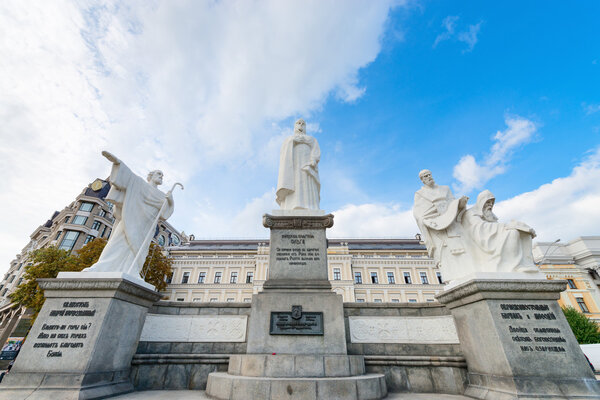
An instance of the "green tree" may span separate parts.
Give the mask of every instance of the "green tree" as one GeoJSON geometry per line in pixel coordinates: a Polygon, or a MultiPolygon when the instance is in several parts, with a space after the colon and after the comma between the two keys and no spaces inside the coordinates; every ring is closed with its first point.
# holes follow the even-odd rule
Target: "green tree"
{"type": "Polygon", "coordinates": [[[142,275],[145,281],[155,286],[158,291],[161,291],[165,289],[167,285],[164,277],[172,275],[172,259],[163,254],[162,248],[155,243],[151,242],[149,249],[149,251],[142,269],[142,275]]]}
{"type": "Polygon", "coordinates": [[[562,309],[565,316],[579,344],[587,344],[600,343],[600,333],[598,325],[593,321],[589,319],[583,314],[572,307],[567,307],[562,309]]]}
{"type": "Polygon", "coordinates": [[[41,309],[45,299],[42,290],[37,283],[37,279],[42,278],[56,278],[59,272],[64,271],[80,271],[74,261],[74,257],[70,255],[68,251],[59,249],[53,246],[36,250],[30,253],[31,265],[26,266],[23,281],[12,294],[10,294],[11,301],[34,311],[33,317],[35,318],[41,309]]]}
{"type": "MultiPolygon", "coordinates": [[[[32,264],[26,267],[23,281],[10,296],[11,301],[32,310],[34,319],[41,309],[45,300],[43,292],[36,280],[40,278],[56,278],[60,271],[80,271],[95,264],[107,243],[106,239],[98,238],[88,243],[75,253],[70,253],[65,250],[61,250],[53,246],[36,250],[30,253],[32,264]]],[[[148,255],[142,269],[145,281],[153,285],[160,291],[166,289],[165,277],[171,274],[172,259],[164,255],[160,246],[151,243],[148,255]]]]}

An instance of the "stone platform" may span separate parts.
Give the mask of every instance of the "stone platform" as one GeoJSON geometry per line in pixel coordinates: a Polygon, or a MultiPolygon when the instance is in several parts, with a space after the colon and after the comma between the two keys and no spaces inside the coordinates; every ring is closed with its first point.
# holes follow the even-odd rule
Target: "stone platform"
{"type": "MultiPolygon", "coordinates": [[[[204,391],[186,390],[154,390],[150,391],[140,391],[112,398],[115,400],[207,400],[212,399],[204,391]]],[[[461,395],[421,393],[389,393],[385,400],[465,400],[472,399],[461,395]]]]}

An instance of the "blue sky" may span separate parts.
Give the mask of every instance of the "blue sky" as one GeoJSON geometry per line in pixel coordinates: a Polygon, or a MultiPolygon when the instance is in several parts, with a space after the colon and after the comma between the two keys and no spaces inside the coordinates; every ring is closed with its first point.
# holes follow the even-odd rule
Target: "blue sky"
{"type": "Polygon", "coordinates": [[[0,164],[6,175],[0,214],[0,271],[27,243],[29,234],[53,213],[68,204],[90,181],[109,174],[109,164],[100,155],[101,150],[111,150],[140,175],[159,167],[165,172],[165,190],[178,180],[187,187],[176,195],[176,211],[170,221],[177,228],[202,238],[267,237],[260,216],[276,207],[274,199],[280,145],[298,117],[306,118],[309,131],[321,143],[322,208],[337,215],[330,237],[412,237],[417,231],[411,211],[414,190],[419,189],[418,170],[429,167],[437,182],[473,199],[486,187],[497,196],[496,214],[503,220],[518,219],[533,225],[542,240],[600,234],[600,29],[597,24],[600,8],[598,2],[540,2],[326,1],[231,1],[108,1],[2,2],[0,9],[0,83],[0,112],[2,116],[0,164]]]}

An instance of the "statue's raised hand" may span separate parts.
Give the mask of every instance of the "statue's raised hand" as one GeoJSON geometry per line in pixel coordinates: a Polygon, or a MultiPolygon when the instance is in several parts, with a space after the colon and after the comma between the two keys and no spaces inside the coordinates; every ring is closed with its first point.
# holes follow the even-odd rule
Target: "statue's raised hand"
{"type": "Polygon", "coordinates": [[[102,155],[114,164],[120,164],[121,162],[118,158],[111,153],[107,151],[102,151],[102,155]]]}

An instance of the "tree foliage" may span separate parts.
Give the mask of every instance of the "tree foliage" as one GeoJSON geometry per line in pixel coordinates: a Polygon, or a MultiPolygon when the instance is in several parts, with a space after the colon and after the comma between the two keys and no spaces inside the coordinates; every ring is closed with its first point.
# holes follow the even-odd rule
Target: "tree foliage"
{"type": "MultiPolygon", "coordinates": [[[[53,246],[39,249],[30,253],[31,265],[26,267],[23,281],[10,296],[11,301],[32,310],[34,319],[41,309],[45,300],[43,290],[38,286],[37,279],[42,278],[56,278],[60,271],[80,271],[93,265],[99,258],[108,240],[98,238],[91,241],[84,246],[75,254],[53,246]]],[[[163,254],[162,249],[158,245],[151,243],[148,255],[142,269],[145,281],[153,285],[160,291],[166,288],[165,277],[171,274],[172,260],[163,254]]]]}
{"type": "Polygon", "coordinates": [[[563,308],[563,312],[579,344],[587,344],[600,343],[600,333],[598,325],[593,321],[589,319],[583,314],[572,307],[563,308]]]}

